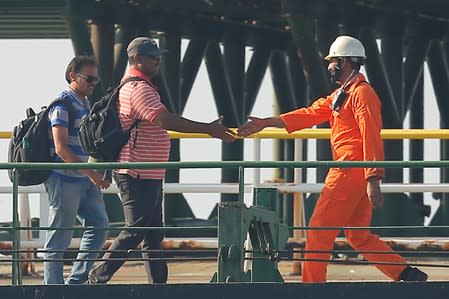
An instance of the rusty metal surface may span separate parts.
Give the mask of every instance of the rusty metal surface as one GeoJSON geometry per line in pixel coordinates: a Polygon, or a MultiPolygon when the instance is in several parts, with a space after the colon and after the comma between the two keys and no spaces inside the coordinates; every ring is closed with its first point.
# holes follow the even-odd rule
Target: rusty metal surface
{"type": "MultiPolygon", "coordinates": [[[[443,238],[382,238],[389,246],[396,250],[423,251],[449,251],[449,239],[443,238]]],[[[213,238],[197,239],[179,239],[171,238],[169,239],[164,239],[163,244],[163,248],[167,250],[188,250],[217,249],[217,240],[213,238]]],[[[305,239],[297,241],[289,238],[287,248],[305,248],[305,239]]],[[[345,238],[338,238],[335,242],[334,248],[339,249],[349,249],[350,246],[345,238]]],[[[0,252],[3,250],[12,250],[12,241],[0,241],[0,252]]],[[[113,239],[108,239],[105,243],[104,249],[107,249],[113,241],[113,239]]]]}

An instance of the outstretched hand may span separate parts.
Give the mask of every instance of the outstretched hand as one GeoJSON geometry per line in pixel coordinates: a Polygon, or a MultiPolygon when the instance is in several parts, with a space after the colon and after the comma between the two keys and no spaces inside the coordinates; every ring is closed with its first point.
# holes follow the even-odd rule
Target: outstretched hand
{"type": "Polygon", "coordinates": [[[213,137],[221,139],[226,142],[231,142],[235,140],[236,136],[234,132],[230,129],[222,125],[223,117],[224,116],[220,116],[218,119],[210,123],[209,124],[209,132],[208,134],[213,137]]]}
{"type": "Polygon", "coordinates": [[[251,135],[260,131],[266,127],[264,120],[264,119],[252,116],[249,116],[249,121],[238,128],[237,131],[238,136],[245,137],[251,135]]]}

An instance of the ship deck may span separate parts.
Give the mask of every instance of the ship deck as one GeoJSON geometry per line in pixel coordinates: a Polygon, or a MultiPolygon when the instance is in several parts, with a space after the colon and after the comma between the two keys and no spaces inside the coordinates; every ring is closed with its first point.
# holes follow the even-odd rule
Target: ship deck
{"type": "MultiPolygon", "coordinates": [[[[168,283],[173,284],[196,283],[209,283],[211,278],[217,267],[217,263],[213,261],[186,261],[184,262],[169,262],[169,274],[168,283]]],[[[330,264],[328,268],[328,282],[384,282],[391,280],[373,266],[369,265],[342,265],[330,264]]],[[[109,284],[147,284],[147,279],[143,266],[143,262],[129,261],[118,271],[109,284]]],[[[445,281],[449,280],[448,269],[449,261],[445,261],[430,259],[424,260],[414,260],[409,262],[423,264],[440,264],[446,267],[419,267],[429,275],[429,281],[445,281]]],[[[293,262],[287,261],[283,261],[279,263],[279,269],[285,282],[292,283],[300,282],[300,276],[291,274],[294,268],[293,262]]],[[[23,276],[22,281],[23,285],[42,285],[43,275],[42,263],[34,263],[35,275],[29,276],[23,276]]],[[[0,285],[11,285],[12,278],[11,273],[11,264],[3,261],[0,266],[0,285]]],[[[67,276],[70,271],[70,265],[66,265],[64,269],[67,276]]]]}

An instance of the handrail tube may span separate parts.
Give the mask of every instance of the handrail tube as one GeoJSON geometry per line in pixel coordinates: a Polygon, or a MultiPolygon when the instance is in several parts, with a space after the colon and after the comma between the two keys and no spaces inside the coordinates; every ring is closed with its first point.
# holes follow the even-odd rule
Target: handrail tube
{"type": "Polygon", "coordinates": [[[42,163],[38,162],[28,163],[0,163],[0,169],[71,169],[114,169],[118,168],[137,169],[152,169],[156,168],[175,169],[183,169],[188,168],[192,169],[201,168],[237,168],[241,167],[246,168],[330,168],[335,167],[348,168],[436,168],[449,167],[449,160],[441,161],[199,161],[177,162],[130,162],[126,163],[120,162],[77,163],[42,163]]]}
{"type": "MultiPolygon", "coordinates": [[[[330,135],[330,129],[321,128],[319,129],[304,129],[296,132],[288,133],[285,129],[275,128],[268,128],[244,138],[265,139],[322,139],[329,139],[330,135]]],[[[449,139],[449,129],[381,129],[381,135],[382,139],[390,139],[388,140],[397,139],[449,139]]],[[[171,139],[177,139],[200,138],[209,139],[213,137],[206,134],[192,133],[183,133],[172,131],[168,131],[169,135],[171,139]]],[[[11,136],[11,132],[7,131],[0,131],[0,139],[9,139],[11,136]]],[[[235,128],[231,130],[235,130],[235,128]]]]}
{"type": "MultiPolygon", "coordinates": [[[[170,183],[164,183],[164,193],[217,193],[238,194],[239,188],[238,183],[230,183],[224,184],[218,183],[214,184],[170,183]]],[[[445,183],[440,184],[438,183],[384,183],[380,185],[383,193],[407,193],[436,192],[449,192],[449,184],[445,183]]],[[[261,183],[258,187],[269,187],[276,188],[281,192],[291,193],[291,192],[314,193],[319,193],[323,187],[323,183],[305,183],[297,184],[287,183],[283,184],[275,183],[261,183]]],[[[37,194],[46,193],[45,189],[43,185],[33,186],[19,187],[18,192],[22,193],[37,194]]],[[[117,185],[111,183],[111,187],[102,191],[107,194],[115,194],[119,192],[117,185]]],[[[11,194],[13,190],[12,186],[0,186],[0,194],[11,194]]],[[[249,184],[245,184],[244,189],[244,193],[251,193],[252,191],[253,185],[249,184]]]]}
{"type": "MultiPolygon", "coordinates": [[[[12,229],[11,233],[13,238],[12,243],[12,247],[14,251],[13,256],[12,254],[13,259],[19,259],[20,257],[18,251],[20,248],[20,242],[21,240],[20,235],[20,231],[16,228],[20,225],[18,211],[18,193],[13,191],[13,218],[12,229]]],[[[21,284],[21,279],[20,262],[12,262],[12,285],[21,284]]],[[[18,181],[17,170],[13,170],[13,190],[17,190],[18,185],[18,181]]]]}
{"type": "MultiPolygon", "coordinates": [[[[380,187],[383,193],[411,193],[434,192],[449,192],[449,184],[427,183],[421,184],[413,183],[407,184],[409,183],[398,184],[400,183],[382,183],[380,187]]],[[[314,184],[310,183],[304,183],[302,184],[284,184],[276,187],[281,192],[292,193],[296,192],[309,193],[320,193],[324,185],[323,183],[318,183],[314,184]]]]}

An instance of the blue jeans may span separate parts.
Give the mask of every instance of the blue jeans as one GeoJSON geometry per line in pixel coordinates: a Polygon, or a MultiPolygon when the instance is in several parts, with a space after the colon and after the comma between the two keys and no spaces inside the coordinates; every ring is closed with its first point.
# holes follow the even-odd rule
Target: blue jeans
{"type": "MultiPolygon", "coordinates": [[[[101,191],[92,184],[90,180],[80,181],[69,181],[58,175],[52,174],[45,183],[45,187],[49,197],[49,226],[54,228],[67,227],[74,227],[77,217],[83,226],[89,226],[103,228],[109,227],[109,223],[101,191]]],[[[64,254],[63,250],[67,250],[72,240],[73,230],[52,230],[47,232],[46,236],[45,249],[49,251],[44,254],[44,259],[53,259],[58,260],[63,259],[64,254]]],[[[97,251],[102,249],[105,240],[107,236],[107,230],[91,230],[89,229],[84,231],[79,250],[89,250],[94,251],[87,253],[79,252],[76,259],[95,259],[100,255],[97,251]]],[[[44,284],[64,284],[63,271],[63,261],[56,261],[54,262],[44,262],[44,284]]],[[[95,261],[75,261],[73,265],[71,273],[66,282],[68,284],[82,284],[87,280],[88,274],[95,261]]]]}

